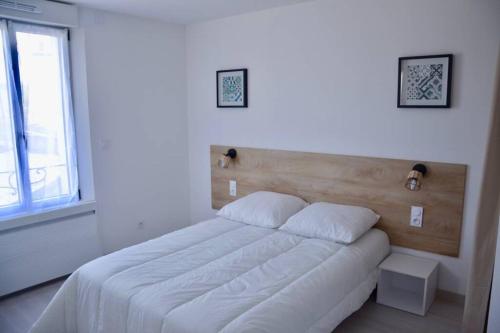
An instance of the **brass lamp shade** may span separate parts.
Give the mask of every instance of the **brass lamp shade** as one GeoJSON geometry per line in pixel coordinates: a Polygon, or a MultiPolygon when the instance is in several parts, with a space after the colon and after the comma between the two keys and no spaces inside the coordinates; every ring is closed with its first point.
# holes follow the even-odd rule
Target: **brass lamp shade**
{"type": "Polygon", "coordinates": [[[237,154],[236,150],[232,148],[231,148],[224,154],[222,154],[218,161],[218,166],[221,168],[228,168],[229,164],[231,160],[236,158],[237,154]]]}
{"type": "Polygon", "coordinates": [[[409,173],[406,181],[405,186],[408,190],[413,191],[417,191],[421,189],[422,184],[422,180],[425,175],[427,171],[427,168],[422,164],[416,164],[409,173]]]}
{"type": "Polygon", "coordinates": [[[231,159],[230,157],[224,154],[222,154],[218,161],[218,164],[220,168],[227,168],[231,159]]]}

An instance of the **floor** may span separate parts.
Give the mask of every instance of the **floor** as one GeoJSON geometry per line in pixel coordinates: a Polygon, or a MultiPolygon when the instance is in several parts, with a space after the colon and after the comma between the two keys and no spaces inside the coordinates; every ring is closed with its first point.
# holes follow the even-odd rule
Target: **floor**
{"type": "Polygon", "coordinates": [[[415,333],[457,333],[461,332],[461,323],[463,315],[464,302],[463,297],[453,294],[443,293],[439,293],[425,317],[423,317],[381,305],[377,304],[373,295],[364,305],[361,309],[353,314],[338,326],[333,333],[390,333],[394,332],[415,333]]]}
{"type": "Polygon", "coordinates": [[[60,279],[16,293],[6,297],[0,298],[0,333],[26,333],[43,311],[52,298],[64,281],[64,279],[60,279]]]}
{"type": "MultiPolygon", "coordinates": [[[[425,318],[380,305],[376,303],[373,296],[365,304],[362,308],[343,322],[333,333],[390,333],[394,332],[415,333],[431,333],[435,332],[444,333],[453,333],[460,332],[460,325],[463,312],[463,301],[454,296],[440,293],[425,318]]],[[[57,280],[0,299],[0,333],[26,333],[38,317],[61,285],[64,280],[57,280]]]]}

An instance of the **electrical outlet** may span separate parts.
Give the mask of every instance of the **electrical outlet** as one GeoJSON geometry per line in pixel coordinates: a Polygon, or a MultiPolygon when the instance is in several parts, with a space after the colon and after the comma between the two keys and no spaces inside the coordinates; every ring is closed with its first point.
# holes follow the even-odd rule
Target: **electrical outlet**
{"type": "Polygon", "coordinates": [[[144,221],[139,221],[137,226],[139,230],[140,229],[144,229],[144,221]]]}
{"type": "Polygon", "coordinates": [[[230,180],[229,183],[229,195],[232,196],[237,196],[237,185],[236,180],[230,180]]]}
{"type": "Polygon", "coordinates": [[[410,226],[415,227],[422,228],[423,222],[423,207],[417,206],[412,206],[411,209],[410,222],[410,226]]]}

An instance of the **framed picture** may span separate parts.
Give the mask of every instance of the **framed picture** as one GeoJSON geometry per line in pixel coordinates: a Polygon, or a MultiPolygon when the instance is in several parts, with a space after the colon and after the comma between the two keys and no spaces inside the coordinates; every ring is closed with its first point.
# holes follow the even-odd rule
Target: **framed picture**
{"type": "Polygon", "coordinates": [[[233,70],[223,70],[217,71],[217,107],[222,108],[244,108],[248,107],[247,82],[247,69],[235,69],[233,70]]]}
{"type": "Polygon", "coordinates": [[[403,57],[399,58],[398,89],[398,99],[397,104],[398,108],[450,108],[452,77],[452,71],[453,55],[449,54],[442,55],[403,57]]]}

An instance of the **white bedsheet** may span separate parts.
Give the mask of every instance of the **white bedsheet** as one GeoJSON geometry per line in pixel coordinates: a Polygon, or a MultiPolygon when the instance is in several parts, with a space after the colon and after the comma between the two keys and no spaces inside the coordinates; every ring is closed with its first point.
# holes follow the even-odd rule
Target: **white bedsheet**
{"type": "MultiPolygon", "coordinates": [[[[374,269],[389,252],[389,242],[385,233],[374,228],[353,244],[346,246],[323,240],[304,238],[281,231],[252,226],[217,218],[166,235],[161,237],[102,257],[83,266],[68,278],[32,329],[32,333],[85,332],[125,333],[218,332],[329,332],[339,323],[330,318],[340,316],[333,310],[349,300],[348,296],[369,279],[373,280],[374,269]]],[[[368,284],[372,290],[375,284],[368,284]]]]}

